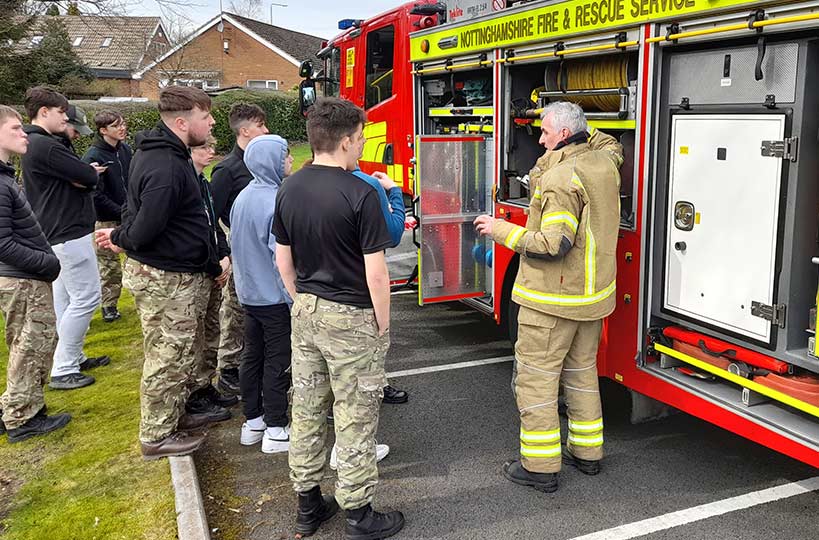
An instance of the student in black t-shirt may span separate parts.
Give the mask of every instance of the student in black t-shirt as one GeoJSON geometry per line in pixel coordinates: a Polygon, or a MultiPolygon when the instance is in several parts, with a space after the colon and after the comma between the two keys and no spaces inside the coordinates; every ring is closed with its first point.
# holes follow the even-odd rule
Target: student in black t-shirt
{"type": "Polygon", "coordinates": [[[384,250],[392,245],[375,188],[350,173],[360,158],[365,140],[363,135],[364,111],[349,102],[335,98],[319,99],[308,115],[307,132],[314,156],[313,162],[288,178],[279,190],[272,231],[276,238],[276,261],[286,288],[295,302],[292,308],[292,363],[293,397],[289,462],[294,488],[298,493],[297,534],[311,535],[342,506],[346,513],[346,536],[384,538],[396,534],[405,524],[401,512],[378,513],[371,508],[377,477],[375,434],[383,391],[386,381],[383,360],[389,344],[390,288],[384,250]],[[322,497],[320,488],[326,456],[326,415],[332,403],[335,417],[338,481],[335,496],[322,497]]]}

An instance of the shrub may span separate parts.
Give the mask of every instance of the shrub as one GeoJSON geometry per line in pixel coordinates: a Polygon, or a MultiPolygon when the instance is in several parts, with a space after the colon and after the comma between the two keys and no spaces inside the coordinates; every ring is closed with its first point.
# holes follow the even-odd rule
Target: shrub
{"type": "MultiPolygon", "coordinates": [[[[262,91],[236,90],[216,96],[213,101],[212,114],[216,122],[212,131],[218,142],[217,150],[223,154],[229,152],[235,143],[235,137],[230,129],[228,119],[230,107],[237,102],[243,101],[258,104],[267,113],[267,126],[271,133],[277,134],[291,142],[301,142],[307,139],[305,122],[298,109],[298,95],[293,93],[262,91]]],[[[134,135],[139,131],[152,128],[160,121],[156,103],[146,102],[141,103],[135,102],[111,103],[79,100],[71,102],[85,110],[90,128],[94,131],[93,118],[95,113],[102,109],[114,109],[124,115],[129,127],[129,143],[133,144],[134,135]]],[[[89,148],[94,136],[88,136],[75,141],[74,148],[80,156],[89,148]]]]}

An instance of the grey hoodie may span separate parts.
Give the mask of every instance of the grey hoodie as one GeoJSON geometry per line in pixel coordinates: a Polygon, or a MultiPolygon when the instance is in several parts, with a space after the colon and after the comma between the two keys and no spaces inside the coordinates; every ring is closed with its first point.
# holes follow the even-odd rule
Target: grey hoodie
{"type": "Polygon", "coordinates": [[[230,213],[232,258],[236,291],[241,305],[266,306],[292,302],[285,288],[275,262],[275,238],[271,231],[274,215],[277,192],[283,180],[288,148],[287,141],[276,135],[264,135],[253,139],[245,149],[244,162],[254,178],[237,196],[230,213]]]}

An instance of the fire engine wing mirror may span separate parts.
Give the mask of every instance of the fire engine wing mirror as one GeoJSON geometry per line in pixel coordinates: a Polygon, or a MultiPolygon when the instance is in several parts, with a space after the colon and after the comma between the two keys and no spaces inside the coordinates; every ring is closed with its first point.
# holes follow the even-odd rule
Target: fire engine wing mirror
{"type": "Polygon", "coordinates": [[[311,79],[313,76],[313,66],[311,61],[305,60],[300,64],[299,73],[300,78],[305,79],[311,79]]]}
{"type": "Polygon", "coordinates": [[[316,94],[315,81],[311,79],[304,79],[299,86],[299,106],[301,114],[305,116],[309,110],[315,103],[317,98],[316,94]]]}

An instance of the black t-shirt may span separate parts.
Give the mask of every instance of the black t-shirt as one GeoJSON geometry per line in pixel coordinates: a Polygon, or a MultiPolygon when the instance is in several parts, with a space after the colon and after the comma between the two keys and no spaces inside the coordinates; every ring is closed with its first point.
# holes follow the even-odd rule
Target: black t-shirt
{"type": "Polygon", "coordinates": [[[276,238],[277,243],[291,247],[297,278],[296,286],[297,292],[309,293],[330,301],[361,307],[372,307],[365,271],[364,255],[382,251],[391,246],[391,240],[376,191],[367,183],[341,168],[316,165],[307,165],[284,181],[277,195],[276,208],[272,231],[276,238]]]}

